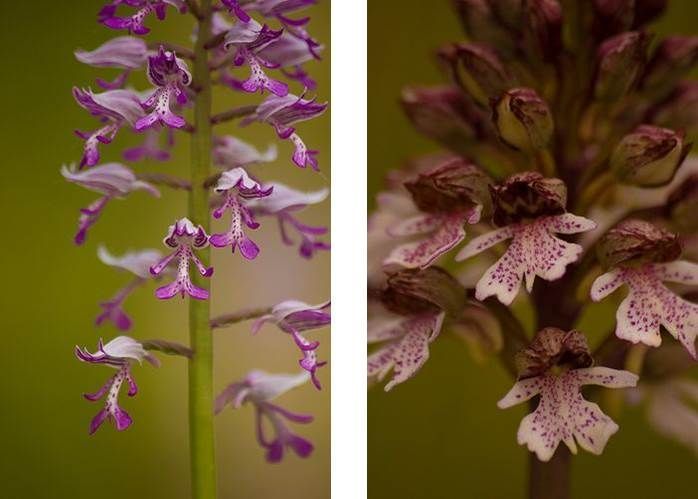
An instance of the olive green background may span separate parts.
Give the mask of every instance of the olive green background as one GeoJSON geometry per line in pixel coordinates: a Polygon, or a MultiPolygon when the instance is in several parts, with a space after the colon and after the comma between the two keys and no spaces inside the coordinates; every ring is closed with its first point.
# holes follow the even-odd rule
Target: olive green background
{"type": "MultiPolygon", "coordinates": [[[[97,196],[64,181],[59,172],[61,164],[79,161],[82,145],[72,129],[94,129],[97,122],[75,103],[70,92],[73,85],[96,88],[94,77],[117,75],[114,71],[86,67],[73,59],[74,48],[91,49],[118,34],[96,23],[96,14],[106,0],[57,1],[40,0],[28,2],[3,1],[0,7],[2,62],[0,207],[3,242],[0,246],[4,287],[0,301],[1,323],[0,497],[9,499],[110,498],[184,499],[189,497],[186,362],[179,358],[162,356],[162,368],[134,367],[134,375],[141,391],[132,399],[122,394],[122,405],[135,420],[130,430],[119,434],[108,422],[93,436],[88,437],[88,423],[101,406],[82,399],[81,393],[95,391],[113,373],[106,367],[82,364],[72,355],[75,343],[94,349],[100,336],[109,339],[118,333],[110,324],[97,329],[92,322],[99,310],[97,303],[109,297],[131,277],[101,264],[95,256],[100,242],[116,253],[144,247],[160,248],[168,225],[186,213],[186,194],[164,190],[159,201],[140,191],[123,201],[111,202],[81,248],[72,244],[79,210],[97,196]]],[[[304,461],[293,455],[276,465],[267,464],[254,438],[254,417],[252,407],[223,413],[216,420],[220,498],[285,498],[326,499],[329,495],[330,368],[319,372],[325,389],[318,393],[309,383],[278,400],[288,409],[315,414],[315,423],[293,427],[314,442],[317,451],[304,461]]],[[[263,247],[259,258],[250,263],[226,250],[215,250],[212,307],[217,313],[294,298],[317,304],[329,297],[329,253],[321,253],[309,262],[281,243],[275,220],[269,219],[251,236],[263,247]]],[[[253,368],[282,372],[297,372],[299,353],[288,336],[269,326],[253,338],[248,323],[216,332],[215,386],[218,391],[253,368]]],[[[186,300],[157,301],[152,283],[125,302],[134,322],[133,337],[187,341],[186,300]]],[[[297,127],[309,146],[320,150],[321,176],[292,165],[290,143],[279,142],[279,160],[256,170],[263,179],[278,180],[306,190],[329,186],[329,114],[297,127]]],[[[189,43],[192,21],[169,7],[166,21],[147,20],[153,31],[149,38],[189,43]]],[[[187,176],[189,151],[187,134],[178,134],[174,161],[160,165],[137,163],[135,170],[152,169],[187,176]]],[[[220,127],[261,147],[278,140],[272,128],[261,123],[240,131],[234,122],[220,127]]],[[[330,0],[312,9],[311,33],[328,45],[330,0]]],[[[323,63],[308,66],[319,82],[319,100],[330,98],[330,56],[326,51],[323,63]]],[[[104,160],[118,160],[117,151],[141,139],[123,129],[113,144],[101,147],[104,160]]],[[[261,97],[223,91],[216,93],[217,108],[261,101],[261,97]]],[[[302,217],[310,224],[329,224],[329,203],[308,209],[302,217]]],[[[310,334],[321,341],[320,359],[330,358],[329,329],[310,334]]],[[[139,89],[149,88],[142,76],[130,81],[139,89]]],[[[220,232],[228,223],[226,218],[213,225],[220,232]]]]}
{"type": "MultiPolygon", "coordinates": [[[[528,451],[516,444],[516,430],[527,409],[524,405],[501,412],[495,405],[511,386],[511,380],[495,360],[479,366],[470,358],[465,346],[453,337],[443,335],[430,347],[430,359],[415,378],[385,394],[379,385],[369,391],[369,415],[368,463],[369,497],[373,499],[508,498],[525,498],[528,451]]],[[[405,84],[429,84],[443,81],[431,57],[441,44],[464,38],[448,0],[369,1],[368,128],[369,209],[373,209],[375,195],[381,188],[385,171],[398,167],[410,156],[435,150],[436,146],[413,131],[398,105],[400,90],[405,84]]],[[[628,408],[619,416],[614,416],[622,428],[611,440],[602,457],[596,457],[582,451],[573,459],[573,497],[655,499],[671,497],[687,498],[696,496],[695,484],[696,456],[688,449],[657,435],[645,422],[642,408],[628,408]]],[[[698,3],[674,0],[665,18],[651,29],[657,32],[695,34],[698,15],[698,3]]],[[[612,311],[603,306],[591,307],[582,328],[593,344],[600,340],[598,333],[610,329],[613,319],[612,311]]]]}

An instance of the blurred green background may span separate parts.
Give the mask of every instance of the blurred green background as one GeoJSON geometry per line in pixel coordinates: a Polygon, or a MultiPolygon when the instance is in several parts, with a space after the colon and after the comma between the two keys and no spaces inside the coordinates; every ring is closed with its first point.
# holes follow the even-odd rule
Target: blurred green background
{"type": "MultiPolygon", "coordinates": [[[[406,498],[423,499],[452,497],[477,498],[524,498],[526,489],[527,451],[516,444],[516,429],[527,409],[523,405],[503,412],[494,405],[511,386],[511,380],[495,361],[476,366],[464,345],[453,337],[443,335],[430,347],[430,359],[415,378],[385,394],[379,385],[369,391],[369,416],[368,466],[369,497],[376,499],[406,498]]],[[[398,167],[410,156],[435,151],[438,146],[417,134],[404,117],[398,102],[401,89],[407,84],[431,84],[443,81],[432,56],[441,44],[464,38],[459,23],[448,0],[404,0],[400,2],[370,1],[368,19],[369,52],[368,71],[368,173],[369,211],[375,206],[375,194],[383,187],[383,176],[387,171],[398,167]]],[[[696,497],[695,482],[696,456],[687,448],[659,436],[647,425],[641,408],[627,408],[618,420],[622,429],[611,439],[602,458],[582,452],[573,460],[573,497],[654,499],[669,497],[685,498],[696,497]]],[[[651,28],[658,33],[696,34],[697,2],[673,0],[663,20],[651,28]]],[[[590,307],[583,328],[593,346],[601,339],[593,333],[609,330],[614,314],[602,306],[590,307]]]]}
{"type": "MultiPolygon", "coordinates": [[[[99,263],[95,254],[100,242],[116,253],[146,247],[159,248],[168,225],[186,212],[186,195],[165,190],[159,201],[139,191],[125,201],[112,201],[82,247],[72,245],[79,210],[97,196],[64,181],[59,172],[61,164],[79,161],[83,145],[72,129],[93,129],[96,121],[75,104],[70,92],[73,85],[96,88],[94,77],[117,75],[114,71],[92,69],[75,61],[72,51],[78,47],[90,50],[118,33],[97,24],[95,15],[105,0],[61,2],[44,0],[29,2],[2,2],[0,40],[3,47],[2,108],[3,165],[0,169],[0,203],[6,239],[0,250],[6,286],[1,301],[3,335],[0,426],[0,498],[115,498],[182,499],[189,498],[186,363],[180,358],[164,357],[160,370],[146,365],[133,369],[141,392],[133,399],[122,396],[122,406],[134,417],[134,426],[120,434],[108,423],[90,438],[87,425],[101,405],[83,400],[81,393],[95,391],[112,372],[107,368],[79,363],[72,354],[75,343],[94,349],[99,337],[111,338],[118,332],[110,325],[97,329],[93,325],[100,301],[109,297],[131,278],[99,263]]],[[[313,440],[316,453],[306,461],[290,455],[279,465],[267,465],[254,437],[253,408],[224,412],[216,421],[220,497],[326,499],[329,495],[330,369],[325,367],[319,374],[325,388],[319,394],[309,383],[278,400],[288,409],[315,414],[315,423],[295,426],[299,433],[313,440]]],[[[315,304],[329,298],[329,253],[321,253],[309,262],[299,257],[296,248],[282,245],[275,220],[268,219],[253,236],[263,251],[252,263],[224,250],[214,252],[213,309],[215,314],[250,306],[269,305],[291,297],[315,304]]],[[[216,333],[215,385],[218,391],[253,368],[295,373],[299,355],[289,337],[269,326],[252,338],[248,322],[216,333]]],[[[186,300],[157,301],[151,284],[125,302],[134,320],[133,337],[187,341],[186,300]]],[[[306,190],[329,186],[329,115],[299,125],[298,130],[309,146],[320,150],[321,175],[294,167],[290,160],[291,144],[279,143],[279,160],[256,169],[263,179],[275,179],[306,190]]],[[[192,22],[169,7],[166,22],[147,19],[153,30],[149,38],[189,43],[192,22]]],[[[137,164],[134,169],[151,169],[187,176],[189,150],[187,137],[179,134],[173,162],[161,165],[137,164]]],[[[272,127],[259,124],[240,131],[234,122],[219,127],[261,147],[277,140],[272,127]]],[[[312,9],[311,32],[327,46],[329,42],[329,0],[312,9]]],[[[330,98],[330,58],[327,50],[323,63],[308,66],[319,82],[319,100],[330,98]]],[[[111,146],[101,146],[104,161],[119,159],[116,151],[141,140],[124,129],[111,146]]],[[[226,91],[216,94],[217,109],[261,99],[226,91]]],[[[303,213],[305,222],[329,225],[328,201],[303,213]]],[[[319,358],[330,357],[329,329],[310,335],[320,340],[319,358]]],[[[130,80],[139,89],[148,88],[143,77],[130,80]]],[[[220,231],[226,220],[213,226],[220,231]]]]}

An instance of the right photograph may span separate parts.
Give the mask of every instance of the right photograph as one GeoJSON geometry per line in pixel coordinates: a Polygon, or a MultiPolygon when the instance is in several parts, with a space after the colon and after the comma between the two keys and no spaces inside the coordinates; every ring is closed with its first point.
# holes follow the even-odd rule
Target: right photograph
{"type": "Polygon", "coordinates": [[[698,2],[659,0],[405,0],[368,4],[368,497],[375,499],[427,499],[453,497],[553,499],[694,497],[698,447],[698,215],[698,154],[690,149],[698,134],[698,2]]]}

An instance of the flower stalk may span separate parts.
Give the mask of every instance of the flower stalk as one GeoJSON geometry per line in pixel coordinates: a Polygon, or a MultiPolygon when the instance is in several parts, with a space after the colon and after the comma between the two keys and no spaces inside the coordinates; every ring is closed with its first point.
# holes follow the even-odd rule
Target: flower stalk
{"type": "MultiPolygon", "coordinates": [[[[216,474],[213,415],[213,350],[211,330],[209,324],[210,306],[208,300],[189,300],[189,324],[190,344],[194,353],[189,362],[189,414],[191,485],[193,499],[216,499],[216,474]]],[[[191,139],[191,186],[188,208],[189,218],[200,224],[209,232],[209,190],[203,187],[205,180],[210,176],[212,139],[211,124],[211,110],[212,92],[207,50],[203,46],[210,35],[212,19],[211,0],[201,0],[195,12],[198,22],[198,33],[194,49],[193,78],[199,88],[194,110],[194,132],[191,139]]],[[[198,253],[205,266],[209,264],[211,250],[207,247],[198,253]]],[[[194,284],[208,291],[210,287],[209,280],[196,276],[194,284]]]]}

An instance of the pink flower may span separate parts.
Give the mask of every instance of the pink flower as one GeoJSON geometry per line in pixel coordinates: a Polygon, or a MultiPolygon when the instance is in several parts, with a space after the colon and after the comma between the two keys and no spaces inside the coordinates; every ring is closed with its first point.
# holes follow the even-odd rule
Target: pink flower
{"type": "Polygon", "coordinates": [[[122,384],[126,381],[129,387],[128,396],[135,396],[138,390],[136,383],[131,374],[131,365],[134,360],[140,363],[145,359],[157,368],[159,364],[158,359],[147,352],[139,342],[127,336],[120,336],[105,344],[99,341],[97,352],[93,354],[82,348],[75,346],[75,353],[80,361],[95,364],[103,364],[118,370],[117,373],[108,380],[104,386],[94,393],[83,395],[88,400],[94,402],[104,397],[108,393],[104,407],[92,420],[90,426],[90,434],[94,433],[107,418],[113,421],[118,431],[122,431],[128,428],[132,423],[130,415],[118,405],[118,397],[122,384]]]}
{"type": "Polygon", "coordinates": [[[540,395],[540,400],[535,411],[525,417],[519,427],[517,439],[520,445],[525,445],[542,461],[547,461],[552,457],[560,442],[564,442],[573,454],[577,453],[576,442],[584,449],[594,454],[601,454],[610,436],[618,431],[618,425],[602,412],[597,404],[585,400],[580,393],[581,386],[590,384],[616,388],[634,387],[639,377],[630,372],[601,367],[592,367],[570,370],[559,375],[546,373],[538,376],[517,381],[511,390],[497,404],[500,409],[508,408],[540,395]]]}
{"type": "Polygon", "coordinates": [[[641,343],[655,347],[661,345],[660,327],[662,326],[685,347],[692,357],[696,359],[695,341],[698,330],[698,306],[679,297],[664,285],[663,281],[695,285],[698,281],[698,264],[686,261],[674,261],[666,263],[648,263],[635,267],[618,267],[598,277],[592,285],[591,298],[595,301],[600,301],[624,284],[628,285],[629,293],[621,303],[616,313],[616,334],[619,338],[635,343],[641,343]]]}
{"type": "Polygon", "coordinates": [[[368,379],[370,383],[379,382],[392,370],[392,378],[385,386],[385,391],[389,391],[395,386],[413,377],[429,358],[429,344],[435,340],[440,333],[445,315],[445,312],[426,312],[415,316],[407,317],[391,314],[385,314],[372,319],[368,324],[368,344],[381,343],[380,347],[368,355],[368,379]]]}
{"type": "Polygon", "coordinates": [[[256,433],[259,444],[266,449],[266,460],[273,463],[280,462],[283,457],[285,449],[291,449],[300,457],[304,458],[309,456],[315,448],[311,442],[293,433],[287,425],[285,420],[306,425],[314,420],[312,416],[289,411],[270,401],[290,390],[307,382],[310,376],[305,372],[293,375],[289,374],[271,374],[261,371],[252,371],[242,381],[229,384],[215,400],[215,414],[219,413],[229,404],[236,409],[248,402],[254,405],[256,416],[256,433]],[[263,421],[265,417],[275,432],[273,440],[268,440],[265,434],[263,421]]]}
{"type": "Polygon", "coordinates": [[[549,281],[559,279],[564,275],[567,265],[576,261],[583,250],[580,245],[564,241],[554,236],[553,233],[572,234],[593,230],[596,226],[594,221],[569,213],[537,218],[528,223],[523,222],[508,225],[472,239],[456,256],[456,260],[461,261],[480,253],[500,242],[512,238],[512,242],[502,257],[485,272],[476,285],[476,299],[481,300],[494,295],[504,304],[510,305],[518,293],[522,281],[525,277],[526,288],[530,293],[536,276],[549,281]]]}
{"type": "Polygon", "coordinates": [[[213,274],[213,267],[205,267],[193,251],[208,246],[208,236],[201,225],[196,226],[187,218],[182,218],[169,227],[169,231],[163,242],[171,248],[176,248],[174,252],[164,258],[150,268],[150,273],[155,276],[160,275],[171,262],[176,258],[178,262],[178,269],[175,281],[156,290],[155,295],[160,299],[169,299],[180,293],[183,299],[186,294],[196,299],[208,299],[209,295],[208,291],[194,285],[189,276],[189,260],[193,262],[202,276],[209,277],[213,274]]]}

